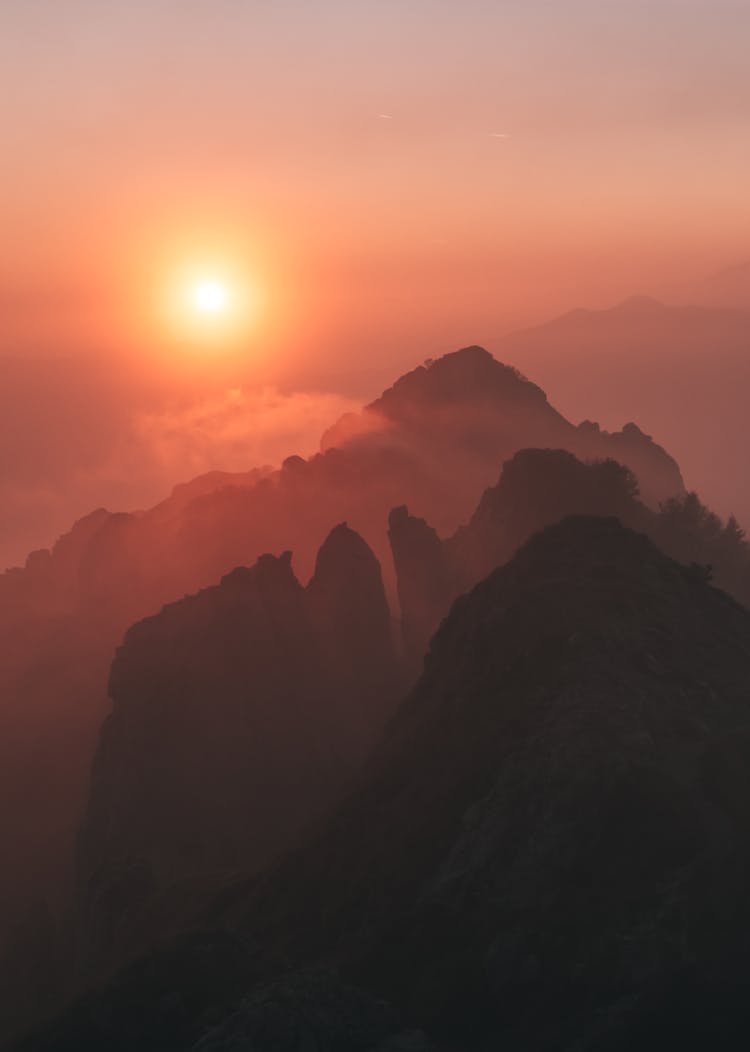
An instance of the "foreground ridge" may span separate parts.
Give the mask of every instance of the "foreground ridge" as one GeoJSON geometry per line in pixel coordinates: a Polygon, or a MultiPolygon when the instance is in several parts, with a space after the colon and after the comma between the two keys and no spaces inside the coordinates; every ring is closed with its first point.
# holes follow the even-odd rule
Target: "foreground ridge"
{"type": "MultiPolygon", "coordinates": [[[[216,950],[227,988],[248,992],[256,1020],[265,982],[324,960],[330,979],[289,981],[284,996],[294,1001],[329,983],[321,999],[385,997],[398,1019],[391,1031],[420,1029],[437,1048],[589,1049],[602,1052],[629,1047],[663,1048],[664,1027],[682,1047],[699,1048],[714,1031],[729,1041],[746,1025],[745,999],[737,990],[750,940],[744,889],[750,873],[750,844],[746,823],[750,762],[750,613],[696,573],[664,556],[646,537],[609,518],[578,516],[546,528],[456,603],[432,642],[423,675],[399,710],[357,790],[314,840],[255,882],[234,884],[204,917],[203,927],[232,932],[252,950],[249,958],[216,950]],[[370,993],[342,995],[339,983],[370,993]]],[[[157,999],[191,981],[193,952],[183,944],[181,977],[161,952],[61,1020],[26,1049],[92,1049],[116,1031],[126,1047],[156,1048],[151,1033],[157,999]],[[133,998],[145,1007],[134,1019],[133,998]]],[[[182,1015],[179,1031],[161,1014],[161,1049],[226,1048],[242,1033],[242,1011],[212,1036],[201,1013],[182,1015]]],[[[257,1049],[288,1048],[272,1024],[257,1049]]],[[[382,1038],[374,1032],[351,1048],[373,1049],[382,1038]]]]}

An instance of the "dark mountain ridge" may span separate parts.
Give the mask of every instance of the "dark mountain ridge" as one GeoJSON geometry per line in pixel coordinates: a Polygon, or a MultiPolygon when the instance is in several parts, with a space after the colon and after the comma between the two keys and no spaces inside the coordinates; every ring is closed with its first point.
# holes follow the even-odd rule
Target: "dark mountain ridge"
{"type": "Polygon", "coordinates": [[[612,459],[584,463],[565,450],[528,449],[520,451],[504,464],[498,483],[486,490],[468,523],[443,540],[425,520],[411,515],[405,506],[393,509],[389,518],[389,535],[397,577],[404,643],[410,659],[420,661],[428,642],[453,601],[510,558],[533,533],[571,514],[614,516],[625,525],[648,534],[661,550],[684,564],[694,564],[742,602],[750,605],[750,546],[735,522],[723,523],[702,506],[695,494],[665,502],[657,512],[640,501],[637,481],[633,473],[612,459]]]}
{"type": "Polygon", "coordinates": [[[500,462],[528,445],[569,448],[579,456],[600,457],[614,452],[635,470],[644,496],[655,502],[684,492],[679,470],[670,456],[632,426],[612,436],[593,427],[575,428],[550,406],[541,390],[478,348],[469,348],[412,371],[361,415],[366,425],[353,435],[344,426],[326,440],[324,451],[306,460],[291,455],[279,470],[213,475],[176,489],[171,499],[138,514],[96,512],[81,521],[48,552],[33,552],[25,566],[0,575],[0,764],[8,784],[0,809],[0,843],[12,845],[11,860],[0,875],[0,930],[32,901],[45,897],[57,912],[70,891],[70,863],[75,828],[84,804],[90,763],[99,727],[107,712],[107,673],[116,647],[129,625],[188,593],[210,586],[236,566],[252,564],[263,552],[294,550],[296,573],[305,581],[313,571],[315,556],[333,523],[345,521],[365,539],[382,563],[388,593],[395,594],[386,535],[387,513],[403,503],[447,534],[466,521],[483,489],[495,480],[500,462]]]}
{"type": "MultiPolygon", "coordinates": [[[[656,506],[666,493],[674,496],[685,490],[676,461],[633,423],[625,424],[621,431],[610,433],[587,421],[575,428],[548,401],[544,391],[511,366],[498,362],[484,348],[472,346],[427,363],[402,377],[359,415],[349,414],[323,436],[323,448],[357,439],[372,445],[400,443],[407,437],[417,453],[428,462],[439,460],[454,469],[453,484],[463,490],[467,470],[476,488],[476,465],[504,448],[513,451],[529,446],[565,448],[585,459],[617,458],[637,475],[645,503],[656,506]]],[[[435,520],[443,530],[447,525],[444,515],[435,520]]]]}
{"type": "MultiPolygon", "coordinates": [[[[573,311],[543,325],[505,336],[499,344],[501,358],[512,362],[554,394],[556,404],[570,421],[585,420],[594,405],[604,426],[634,418],[645,431],[655,433],[679,463],[688,488],[695,489],[720,515],[736,514],[741,521],[750,521],[750,497],[746,487],[747,393],[750,380],[750,299],[745,300],[745,309],[717,305],[667,304],[645,297],[634,297],[610,309],[573,311]]],[[[626,463],[638,473],[636,466],[612,451],[607,454],[626,463]]]]}
{"type": "Polygon", "coordinates": [[[402,686],[379,564],[368,546],[343,523],[333,530],[319,552],[314,576],[304,590],[291,569],[291,554],[262,556],[252,568],[236,568],[219,585],[166,606],[160,613],[131,627],[117,653],[109,678],[113,712],[106,719],[96,755],[88,806],[78,843],[79,922],[86,941],[85,967],[100,969],[150,944],[185,921],[206,889],[227,881],[233,872],[253,872],[288,848],[340,798],[382,730],[402,686]]]}
{"type": "Polygon", "coordinates": [[[438,1048],[611,1052],[622,1047],[703,1049],[712,1036],[729,1048],[748,1024],[744,994],[750,921],[745,892],[750,866],[747,820],[750,795],[750,613],[696,573],[664,556],[648,539],[611,519],[572,516],[536,535],[509,561],[455,603],[429,648],[423,675],[392,721],[357,790],[313,841],[255,881],[235,883],[203,918],[205,934],[157,952],[22,1046],[29,1052],[101,1049],[297,1050],[305,1032],[298,1015],[304,1004],[363,1004],[384,997],[398,1022],[375,1022],[362,1039],[337,1045],[321,1021],[316,1048],[374,1050],[387,1034],[407,1025],[426,1031],[438,1048]],[[184,1000],[208,953],[222,978],[221,990],[184,1000]],[[315,979],[298,978],[324,962],[327,973],[315,979]],[[213,1031],[211,1011],[226,1017],[213,1031]],[[244,988],[249,1000],[228,1005],[244,988]],[[273,1015],[281,997],[288,1010],[273,1015]]]}

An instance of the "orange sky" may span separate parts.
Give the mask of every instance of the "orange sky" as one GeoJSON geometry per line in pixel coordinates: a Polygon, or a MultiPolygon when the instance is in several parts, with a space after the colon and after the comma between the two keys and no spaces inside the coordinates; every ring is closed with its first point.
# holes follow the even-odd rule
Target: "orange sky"
{"type": "Polygon", "coordinates": [[[750,9],[745,2],[679,0],[558,2],[386,2],[244,3],[233,0],[145,0],[103,4],[95,0],[28,0],[4,5],[0,17],[0,92],[3,134],[2,279],[4,349],[141,343],[140,352],[166,337],[147,315],[160,275],[150,273],[154,257],[164,269],[180,265],[185,246],[246,256],[285,319],[266,317],[282,351],[318,336],[381,331],[385,337],[475,329],[489,337],[510,325],[578,302],[605,303],[640,286],[667,285],[748,253],[750,214],[746,190],[750,153],[750,9]]]}
{"type": "MultiPolygon", "coordinates": [[[[343,398],[367,395],[420,359],[475,341],[491,347],[509,329],[575,306],[605,306],[635,291],[668,294],[750,254],[750,65],[750,5],[744,0],[278,0],[22,0],[0,4],[0,124],[2,128],[3,192],[0,201],[0,369],[43,369],[47,357],[75,356],[74,372],[93,359],[123,394],[101,396],[124,414],[162,412],[168,400],[219,396],[238,384],[323,388],[343,398]],[[213,260],[258,295],[258,306],[222,348],[198,349],[164,317],[165,290],[183,268],[213,260]]],[[[45,423],[30,401],[25,418],[44,447],[45,423]]],[[[53,483],[29,465],[31,481],[47,487],[53,483]]]]}

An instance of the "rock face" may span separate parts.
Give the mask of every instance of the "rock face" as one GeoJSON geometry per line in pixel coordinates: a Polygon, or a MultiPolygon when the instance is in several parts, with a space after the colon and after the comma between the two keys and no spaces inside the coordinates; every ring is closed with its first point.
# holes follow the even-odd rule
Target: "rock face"
{"type": "Polygon", "coordinates": [[[583,462],[564,449],[524,449],[505,462],[498,484],[486,490],[469,522],[443,541],[425,520],[414,517],[402,506],[391,511],[389,534],[396,573],[406,652],[413,664],[421,661],[430,638],[455,599],[508,559],[535,532],[571,514],[587,514],[617,517],[623,524],[647,533],[662,551],[684,564],[693,564],[746,605],[750,604],[750,546],[738,524],[731,518],[725,524],[705,507],[694,493],[667,501],[656,511],[642,503],[636,476],[615,460],[583,462]]]}
{"type": "MultiPolygon", "coordinates": [[[[33,553],[25,566],[0,575],[0,693],[7,702],[0,714],[0,762],[9,788],[0,801],[0,843],[6,846],[8,862],[0,874],[0,941],[5,920],[32,906],[28,899],[54,896],[54,906],[66,900],[75,831],[85,799],[91,756],[106,709],[108,671],[116,648],[128,626],[187,594],[214,584],[237,565],[251,565],[262,552],[293,549],[297,571],[305,581],[313,570],[316,554],[332,524],[345,519],[372,547],[390,579],[386,526],[389,509],[405,503],[445,535],[467,519],[483,489],[495,480],[499,464],[524,445],[555,445],[593,456],[607,455],[613,440],[599,432],[585,434],[560,417],[540,390],[478,348],[467,348],[408,374],[360,416],[343,423],[326,438],[324,451],[306,460],[291,455],[280,470],[253,470],[236,474],[215,472],[176,488],[171,497],[154,508],[135,514],[110,514],[101,509],[80,522],[48,552],[33,553]]],[[[639,478],[661,500],[681,492],[682,484],[676,465],[652,442],[639,442],[639,478]]],[[[627,440],[620,452],[627,463],[632,444],[627,440]]]]}
{"type": "Polygon", "coordinates": [[[218,585],[176,603],[131,628],[115,659],[109,683],[114,709],[106,721],[95,761],[89,805],[80,839],[79,868],[84,925],[95,960],[117,959],[185,916],[203,885],[224,880],[234,871],[254,871],[288,847],[331,806],[361,764],[396,699],[398,675],[379,563],[362,539],[342,523],[330,535],[319,553],[315,575],[306,591],[293,574],[290,555],[261,557],[252,569],[237,568],[218,585]]]}
{"type": "Polygon", "coordinates": [[[393,553],[406,649],[413,661],[421,660],[429,640],[454,600],[503,563],[535,532],[573,513],[615,516],[628,525],[645,529],[650,513],[638,499],[638,488],[634,475],[613,460],[584,463],[565,450],[525,449],[504,464],[498,484],[486,490],[469,523],[443,542],[427,523],[410,515],[405,507],[393,509],[389,521],[389,536],[393,553]]]}
{"type": "MultiPolygon", "coordinates": [[[[746,484],[747,410],[745,393],[750,385],[750,359],[747,352],[750,323],[750,268],[734,272],[745,288],[744,309],[732,309],[715,301],[712,306],[663,304],[644,297],[634,297],[608,310],[575,310],[541,326],[508,335],[499,344],[500,357],[515,364],[552,394],[558,409],[570,420],[586,419],[593,405],[602,421],[635,421],[644,430],[656,436],[677,459],[686,477],[698,481],[702,498],[724,516],[732,512],[743,522],[750,523],[750,493],[746,484]]],[[[626,460],[640,480],[643,493],[648,492],[636,462],[626,460]]],[[[697,297],[704,298],[707,287],[692,289],[697,297]]],[[[611,448],[608,455],[621,460],[618,450],[611,448]]]]}
{"type": "Polygon", "coordinates": [[[669,1020],[677,990],[730,991],[747,977],[750,919],[745,893],[750,845],[747,829],[750,704],[750,613],[613,519],[570,518],[534,537],[513,559],[457,602],[432,644],[423,677],[400,711],[361,791],[340,813],[316,846],[275,874],[233,919],[282,956],[337,955],[345,968],[450,1047],[576,1048],[640,1026],[645,1018],[669,1020]],[[304,881],[289,898],[290,869],[304,871],[304,881]]]}
{"type": "Polygon", "coordinates": [[[342,715],[342,725],[349,723],[361,713],[365,721],[364,738],[371,743],[378,704],[366,701],[371,695],[379,699],[393,684],[394,653],[392,621],[384,590],[380,565],[370,548],[356,532],[342,523],[331,532],[318,553],[314,574],[306,589],[306,606],[325,662],[331,676],[341,686],[339,692],[348,698],[350,712],[342,715]]]}
{"type": "Polygon", "coordinates": [[[403,641],[406,654],[419,658],[424,654],[427,642],[452,601],[460,591],[458,571],[450,564],[445,548],[436,531],[422,519],[411,516],[404,505],[392,510],[389,517],[389,538],[396,572],[403,641]]]}
{"type": "MultiPolygon", "coordinates": [[[[251,963],[226,958],[224,988],[239,989],[245,982],[251,1005],[246,1018],[257,1019],[269,981],[324,960],[338,977],[314,998],[323,1012],[343,982],[388,1001],[393,1011],[441,1048],[611,1052],[632,1048],[744,1047],[749,1032],[745,994],[750,933],[750,614],[698,574],[662,555],[647,538],[610,519],[574,516],[537,534],[506,564],[457,601],[432,643],[422,677],[394,719],[359,788],[311,842],[260,880],[233,887],[203,920],[234,929],[253,947],[251,963]]],[[[181,977],[172,978],[157,957],[130,974],[127,1006],[123,1006],[123,979],[95,995],[25,1047],[30,1052],[79,1052],[118,1045],[119,1035],[133,1027],[133,1004],[148,1020],[157,1006],[172,1004],[181,977]]],[[[291,1019],[297,1018],[310,995],[310,986],[283,985],[291,1019]]],[[[183,999],[179,1025],[194,1035],[207,1015],[183,999]]],[[[147,1033],[136,1046],[142,1049],[187,1049],[196,1038],[177,1043],[162,1031],[158,1044],[147,1033]]],[[[229,1019],[209,1048],[257,1047],[238,1040],[234,1045],[229,1019]]],[[[242,1038],[243,1014],[235,1017],[235,1035],[242,1038]]],[[[320,1036],[317,1048],[339,1047],[320,1036]]]]}
{"type": "MultiPolygon", "coordinates": [[[[462,497],[487,485],[486,470],[524,447],[548,447],[565,449],[584,459],[614,459],[633,470],[645,502],[654,508],[668,496],[684,493],[683,481],[676,461],[632,422],[612,434],[587,420],[576,428],[549,403],[543,390],[512,367],[496,360],[483,347],[471,346],[425,364],[402,377],[359,415],[349,414],[323,436],[323,448],[343,447],[353,440],[361,446],[381,444],[396,447],[405,443],[436,470],[450,468],[453,494],[462,497]]],[[[441,529],[447,524],[431,516],[441,529]]]]}

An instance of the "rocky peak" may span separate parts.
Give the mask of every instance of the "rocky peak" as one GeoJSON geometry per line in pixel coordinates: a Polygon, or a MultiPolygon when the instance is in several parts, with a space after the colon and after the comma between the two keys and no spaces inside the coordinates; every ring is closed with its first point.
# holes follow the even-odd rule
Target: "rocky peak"
{"type": "Polygon", "coordinates": [[[406,652],[413,658],[422,657],[428,641],[455,598],[508,559],[532,533],[572,513],[617,516],[629,525],[639,524],[646,511],[637,499],[637,482],[627,469],[610,460],[586,464],[564,449],[524,449],[505,462],[498,483],[486,490],[468,524],[443,541],[424,520],[411,518],[404,507],[391,512],[389,535],[396,569],[406,652]]]}
{"type": "Polygon", "coordinates": [[[219,587],[224,589],[229,593],[235,591],[241,593],[255,593],[263,603],[273,605],[290,601],[299,601],[302,590],[292,568],[292,551],[285,551],[280,555],[264,554],[259,556],[253,568],[239,567],[222,577],[219,587]]]}
{"type": "Polygon", "coordinates": [[[238,567],[212,587],[174,603],[130,628],[112,666],[110,690],[114,705],[100,740],[79,853],[80,896],[93,960],[113,960],[150,941],[163,922],[158,919],[160,896],[174,883],[182,888],[176,895],[184,912],[195,908],[196,891],[239,868],[252,871],[273,859],[331,806],[360,765],[395,703],[398,675],[379,563],[365,542],[343,523],[329,535],[319,554],[314,578],[304,590],[292,571],[291,553],[261,556],[252,568],[238,567]]]}
{"type": "Polygon", "coordinates": [[[389,537],[397,580],[398,595],[401,614],[401,626],[405,652],[413,660],[421,658],[427,643],[435,628],[439,617],[446,612],[456,592],[450,577],[449,565],[444,553],[443,544],[437,533],[424,519],[410,515],[406,505],[392,509],[389,518],[389,537]]]}
{"type": "MultiPolygon", "coordinates": [[[[362,700],[366,709],[373,711],[378,707],[366,699],[373,693],[377,696],[395,689],[394,671],[396,664],[391,617],[384,587],[380,565],[371,549],[361,537],[344,522],[333,529],[319,550],[313,575],[307,587],[306,598],[311,620],[321,642],[321,650],[326,656],[335,679],[347,678],[353,688],[365,693],[362,700]]],[[[363,726],[364,736],[357,751],[372,739],[367,719],[363,726]]]]}
{"type": "Polygon", "coordinates": [[[488,351],[478,346],[470,346],[431,361],[404,375],[367,408],[395,420],[419,407],[443,407],[470,402],[488,404],[512,401],[518,404],[540,408],[547,406],[547,400],[543,391],[527,380],[514,368],[496,360],[488,351]]]}
{"type": "MultiPolygon", "coordinates": [[[[228,930],[252,945],[251,964],[223,946],[219,991],[199,971],[190,956],[201,935],[172,943],[80,1005],[29,1050],[99,1049],[138,1029],[141,1018],[160,1020],[167,1040],[188,1029],[198,1040],[208,1018],[228,1017],[202,1044],[173,1040],[169,1048],[298,1047],[300,1034],[322,1047],[343,1047],[370,1013],[369,990],[419,1030],[379,1045],[357,1037],[357,1048],[424,1048],[433,1036],[440,1049],[512,1048],[567,1052],[665,1048],[745,1047],[747,1031],[747,962],[750,945],[748,804],[750,613],[613,518],[574,515],[537,533],[508,561],[455,603],[433,640],[423,674],[397,713],[359,785],[308,843],[252,882],[235,882],[204,917],[226,944],[228,930]],[[243,991],[249,995],[237,1011],[223,991],[243,991]]],[[[408,525],[408,514],[400,510],[395,527],[408,525]]]]}
{"type": "Polygon", "coordinates": [[[285,864],[229,912],[237,925],[262,935],[271,963],[280,949],[292,963],[316,955],[337,962],[340,974],[362,977],[448,1048],[596,1049],[663,1046],[663,1034],[690,1035],[682,1021],[694,991],[700,993],[695,1018],[716,1005],[717,984],[734,1010],[745,1003],[743,985],[750,934],[746,897],[748,857],[746,793],[750,613],[613,519],[577,515],[547,528],[454,605],[432,644],[423,676],[399,711],[363,785],[310,847],[285,864]],[[630,1027],[654,1040],[630,1041],[630,1027]]]}
{"type": "Polygon", "coordinates": [[[372,550],[357,532],[351,529],[345,521],[333,528],[319,550],[316,561],[314,574],[308,586],[308,591],[312,594],[338,588],[355,578],[364,582],[377,582],[380,578],[380,568],[372,550]]]}

